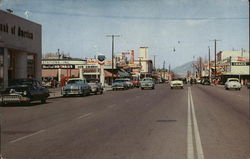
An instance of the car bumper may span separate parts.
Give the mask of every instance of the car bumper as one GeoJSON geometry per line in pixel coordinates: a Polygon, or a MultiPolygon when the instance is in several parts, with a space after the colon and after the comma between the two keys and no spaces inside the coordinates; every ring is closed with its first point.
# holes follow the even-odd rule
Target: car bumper
{"type": "Polygon", "coordinates": [[[62,95],[79,95],[84,93],[80,90],[68,90],[66,91],[62,91],[62,95]]]}
{"type": "Polygon", "coordinates": [[[30,98],[21,96],[22,95],[2,95],[1,98],[1,102],[4,103],[19,103],[26,102],[30,102],[30,98]]]}

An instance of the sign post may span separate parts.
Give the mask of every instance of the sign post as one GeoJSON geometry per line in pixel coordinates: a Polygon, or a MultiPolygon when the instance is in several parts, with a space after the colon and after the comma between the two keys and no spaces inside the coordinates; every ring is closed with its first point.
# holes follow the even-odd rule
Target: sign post
{"type": "Polygon", "coordinates": [[[97,60],[98,58],[98,64],[99,62],[101,72],[100,73],[100,81],[103,87],[105,87],[105,80],[104,69],[103,65],[106,64],[104,62],[106,58],[105,55],[98,55],[97,60]]]}

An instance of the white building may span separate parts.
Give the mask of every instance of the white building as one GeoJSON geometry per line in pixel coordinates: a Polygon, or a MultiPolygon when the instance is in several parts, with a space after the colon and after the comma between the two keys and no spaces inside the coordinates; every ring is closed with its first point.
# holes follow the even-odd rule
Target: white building
{"type": "Polygon", "coordinates": [[[138,59],[139,58],[138,62],[140,63],[141,67],[141,73],[152,73],[152,60],[149,60],[148,57],[148,47],[140,47],[139,50],[139,55],[138,59]]]}
{"type": "Polygon", "coordinates": [[[42,35],[41,36],[42,27],[41,25],[7,12],[0,10],[0,90],[5,89],[8,85],[9,81],[19,78],[27,78],[29,75],[41,81],[41,65],[42,35]]]}
{"type": "Polygon", "coordinates": [[[250,66],[249,51],[245,51],[241,50],[243,51],[219,51],[221,52],[217,53],[218,65],[217,63],[218,67],[222,70],[222,79],[225,83],[226,78],[232,77],[236,77],[240,79],[242,82],[242,84],[244,80],[249,80],[250,78],[250,66]]]}

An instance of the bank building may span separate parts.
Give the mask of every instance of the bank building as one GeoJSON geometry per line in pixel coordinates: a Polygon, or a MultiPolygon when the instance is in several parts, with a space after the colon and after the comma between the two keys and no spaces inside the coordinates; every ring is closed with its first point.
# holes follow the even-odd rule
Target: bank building
{"type": "Polygon", "coordinates": [[[41,78],[41,71],[42,43],[42,25],[38,24],[13,14],[2,10],[0,10],[0,90],[4,90],[8,85],[9,82],[15,79],[31,77],[40,80],[41,78]]]}

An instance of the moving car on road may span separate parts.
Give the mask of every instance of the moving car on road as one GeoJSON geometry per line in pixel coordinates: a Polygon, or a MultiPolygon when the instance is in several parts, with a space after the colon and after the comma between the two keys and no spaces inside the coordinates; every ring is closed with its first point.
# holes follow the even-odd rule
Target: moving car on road
{"type": "Polygon", "coordinates": [[[151,88],[149,89],[154,89],[155,88],[155,84],[152,78],[146,77],[147,78],[143,78],[140,83],[141,83],[141,87],[142,91],[144,89],[151,88]]]}
{"type": "Polygon", "coordinates": [[[70,95],[79,95],[83,96],[90,95],[91,91],[91,87],[90,86],[85,79],[75,78],[76,79],[71,79],[67,82],[66,86],[62,87],[62,94],[64,97],[70,95]]]}
{"type": "Polygon", "coordinates": [[[170,81],[170,85],[171,89],[175,88],[179,88],[183,89],[183,81],[180,79],[173,79],[170,81]]]}
{"type": "Polygon", "coordinates": [[[96,93],[102,94],[103,93],[103,89],[102,84],[98,81],[100,80],[92,78],[90,79],[86,79],[87,83],[90,85],[91,89],[91,93],[98,94],[96,93]]]}
{"type": "Polygon", "coordinates": [[[240,90],[242,86],[241,85],[238,78],[228,78],[226,83],[225,84],[225,88],[226,90],[231,89],[233,89],[240,90]]]}
{"type": "Polygon", "coordinates": [[[127,84],[126,80],[122,79],[115,79],[115,80],[112,85],[112,89],[114,90],[123,89],[124,90],[129,88],[128,84],[127,84]]]}
{"type": "Polygon", "coordinates": [[[34,79],[25,78],[23,79],[17,79],[11,82],[9,87],[3,92],[1,94],[1,100],[2,104],[15,103],[25,103],[27,104],[33,101],[41,101],[41,103],[46,103],[46,101],[49,96],[49,92],[47,88],[42,87],[41,83],[38,80],[34,79]]]}
{"type": "Polygon", "coordinates": [[[202,85],[211,85],[211,83],[209,79],[206,78],[202,80],[202,85]]]}

